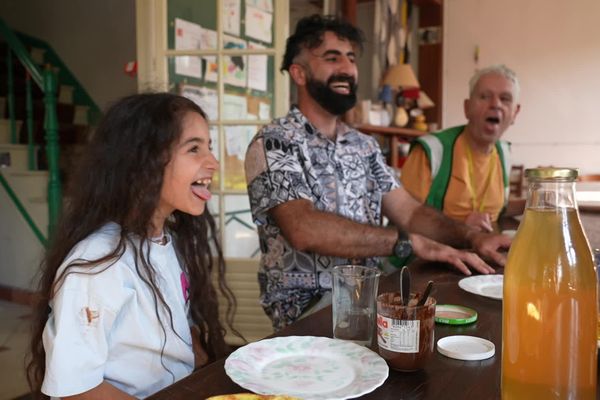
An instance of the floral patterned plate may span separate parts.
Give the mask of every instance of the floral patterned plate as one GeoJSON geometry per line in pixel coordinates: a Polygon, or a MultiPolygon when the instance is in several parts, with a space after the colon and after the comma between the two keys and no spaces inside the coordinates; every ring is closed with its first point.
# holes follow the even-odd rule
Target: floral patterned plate
{"type": "Polygon", "coordinates": [[[282,394],[299,397],[305,400],[340,400],[354,398],[370,392],[382,384],[388,376],[389,370],[385,361],[377,354],[369,349],[351,342],[323,337],[305,336],[291,336],[267,339],[252,343],[238,349],[229,356],[225,363],[225,371],[233,381],[244,388],[260,394],[282,394]]]}

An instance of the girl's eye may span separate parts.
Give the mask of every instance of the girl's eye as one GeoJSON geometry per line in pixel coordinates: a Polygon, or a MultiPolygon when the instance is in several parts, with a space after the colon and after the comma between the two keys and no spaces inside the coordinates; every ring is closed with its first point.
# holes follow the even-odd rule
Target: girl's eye
{"type": "Polygon", "coordinates": [[[199,146],[194,146],[189,149],[189,152],[194,153],[200,152],[198,151],[200,150],[199,146]]]}

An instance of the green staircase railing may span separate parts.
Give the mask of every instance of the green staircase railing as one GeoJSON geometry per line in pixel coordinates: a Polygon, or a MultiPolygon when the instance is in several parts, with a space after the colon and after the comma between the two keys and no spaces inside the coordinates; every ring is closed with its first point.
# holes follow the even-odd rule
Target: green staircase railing
{"type": "Polygon", "coordinates": [[[74,103],[84,105],[89,108],[88,115],[88,122],[92,125],[96,125],[101,115],[100,109],[83,86],[71,72],[51,46],[46,42],[40,39],[27,35],[23,33],[17,32],[16,35],[22,42],[33,47],[45,50],[44,58],[46,62],[50,64],[54,67],[58,67],[58,74],[57,78],[59,83],[71,86],[75,89],[73,96],[74,103]]]}
{"type": "Polygon", "coordinates": [[[44,126],[46,133],[47,152],[49,176],[48,187],[49,225],[48,232],[50,238],[54,232],[60,212],[62,200],[60,176],[59,175],[59,155],[58,124],[56,108],[57,99],[56,94],[57,85],[55,75],[49,70],[44,71],[44,102],[46,111],[45,116],[44,126]]]}
{"type": "MultiPolygon", "coordinates": [[[[49,176],[48,191],[49,222],[48,231],[48,238],[52,235],[60,212],[61,204],[61,188],[58,163],[59,157],[58,123],[56,109],[56,90],[57,86],[56,78],[49,67],[44,72],[37,66],[21,41],[13,31],[0,18],[0,34],[8,44],[7,65],[8,88],[7,99],[9,112],[11,135],[11,143],[18,143],[15,120],[15,108],[13,66],[12,55],[14,54],[26,70],[28,75],[40,88],[44,93],[45,115],[44,128],[46,132],[46,146],[49,176]]],[[[0,183],[38,239],[45,246],[46,239],[4,177],[0,174],[0,183]]],[[[32,114],[31,85],[26,83],[26,106],[29,153],[29,169],[33,167],[31,160],[34,160],[32,137],[32,114]]]]}

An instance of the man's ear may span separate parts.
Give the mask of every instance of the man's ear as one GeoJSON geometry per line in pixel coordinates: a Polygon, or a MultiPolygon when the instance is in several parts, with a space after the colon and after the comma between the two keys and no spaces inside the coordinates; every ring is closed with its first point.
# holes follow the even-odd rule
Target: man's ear
{"type": "Polygon", "coordinates": [[[291,64],[288,70],[290,76],[294,82],[297,86],[304,86],[306,83],[306,73],[303,67],[299,64],[291,64]]]}
{"type": "Polygon", "coordinates": [[[465,99],[463,104],[464,114],[467,121],[469,120],[469,105],[470,99],[468,98],[466,99],[465,99]]]}
{"type": "Polygon", "coordinates": [[[512,117],[511,125],[514,124],[515,121],[518,114],[520,110],[521,106],[520,104],[517,104],[515,111],[512,117]]]}

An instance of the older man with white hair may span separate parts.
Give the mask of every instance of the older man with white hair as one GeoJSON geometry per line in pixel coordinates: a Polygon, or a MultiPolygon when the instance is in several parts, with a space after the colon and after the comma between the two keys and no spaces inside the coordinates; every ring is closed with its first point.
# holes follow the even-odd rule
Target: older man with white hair
{"type": "Polygon", "coordinates": [[[509,126],[513,124],[520,109],[519,98],[519,83],[515,73],[504,65],[495,65],[479,70],[469,81],[470,95],[464,102],[465,117],[468,121],[466,125],[454,127],[418,138],[413,145],[408,158],[402,169],[401,180],[406,190],[420,201],[441,210],[450,217],[484,231],[492,231],[494,223],[508,203],[510,165],[509,160],[509,143],[500,139],[509,126]]]}

